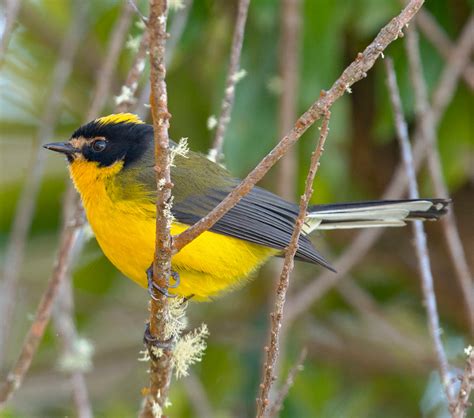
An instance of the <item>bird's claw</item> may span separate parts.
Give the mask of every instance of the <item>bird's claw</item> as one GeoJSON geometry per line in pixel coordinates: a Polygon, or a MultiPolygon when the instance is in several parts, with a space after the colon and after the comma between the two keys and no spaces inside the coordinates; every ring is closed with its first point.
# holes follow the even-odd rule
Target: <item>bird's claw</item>
{"type": "Polygon", "coordinates": [[[168,286],[168,288],[163,288],[156,284],[153,280],[153,264],[146,270],[148,286],[148,291],[150,295],[153,300],[159,300],[156,296],[154,291],[156,290],[166,297],[173,298],[177,296],[177,295],[169,293],[167,289],[173,289],[178,287],[180,283],[180,274],[172,270],[170,278],[176,283],[168,286]]]}
{"type": "Polygon", "coordinates": [[[162,341],[158,340],[157,337],[153,336],[151,333],[150,329],[150,325],[148,322],[145,327],[145,330],[143,340],[144,343],[148,349],[149,352],[152,352],[151,348],[153,347],[168,350],[172,349],[174,342],[173,336],[172,338],[171,336],[168,340],[162,341]]]}

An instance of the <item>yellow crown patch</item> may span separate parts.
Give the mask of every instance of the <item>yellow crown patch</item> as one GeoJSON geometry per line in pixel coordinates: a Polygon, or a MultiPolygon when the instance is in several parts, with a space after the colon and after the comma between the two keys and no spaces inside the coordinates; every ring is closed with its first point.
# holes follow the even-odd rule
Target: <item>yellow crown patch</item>
{"type": "Polygon", "coordinates": [[[145,124],[137,115],[129,113],[119,113],[117,114],[113,114],[96,119],[95,122],[102,125],[115,124],[124,123],[145,124]]]}

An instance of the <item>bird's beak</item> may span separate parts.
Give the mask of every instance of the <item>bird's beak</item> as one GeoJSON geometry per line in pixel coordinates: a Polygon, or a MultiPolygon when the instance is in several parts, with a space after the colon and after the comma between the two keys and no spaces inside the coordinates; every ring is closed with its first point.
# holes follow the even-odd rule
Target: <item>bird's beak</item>
{"type": "Polygon", "coordinates": [[[57,142],[55,143],[51,143],[43,145],[44,148],[57,152],[62,153],[68,156],[72,156],[75,153],[79,152],[79,150],[71,145],[69,142],[57,142]]]}

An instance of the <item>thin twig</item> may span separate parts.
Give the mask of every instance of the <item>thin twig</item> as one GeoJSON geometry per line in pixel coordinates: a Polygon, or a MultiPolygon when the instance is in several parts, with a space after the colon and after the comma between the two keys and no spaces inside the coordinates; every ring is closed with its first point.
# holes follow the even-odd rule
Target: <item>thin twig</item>
{"type": "MultiPolygon", "coordinates": [[[[280,11],[281,31],[279,49],[279,64],[282,87],[279,105],[279,138],[283,137],[290,130],[297,115],[297,103],[299,68],[299,52],[301,17],[301,0],[285,0],[281,2],[280,11]]],[[[280,163],[278,174],[278,194],[290,201],[294,198],[297,174],[297,158],[296,151],[293,147],[285,156],[280,163]]]]}
{"type": "Polygon", "coordinates": [[[257,400],[257,418],[265,417],[268,412],[270,390],[275,379],[274,372],[275,366],[279,353],[279,340],[281,329],[281,325],[286,297],[287,290],[289,285],[289,278],[294,266],[294,257],[298,248],[298,242],[307,214],[307,210],[310,199],[313,192],[313,182],[319,166],[319,162],[324,149],[324,145],[329,132],[330,111],[328,109],[321,125],[321,130],[317,146],[311,157],[311,161],[305,185],[305,190],[300,200],[300,207],[290,242],[285,252],[285,258],[277,290],[274,311],[270,314],[271,320],[270,338],[269,345],[265,347],[265,362],[263,366],[263,375],[259,396],[257,400]]]}
{"type": "Polygon", "coordinates": [[[61,101],[63,91],[72,69],[74,59],[86,27],[85,19],[86,13],[85,7],[77,5],[79,9],[69,31],[64,40],[59,52],[59,56],[51,81],[51,89],[36,137],[36,146],[35,153],[18,202],[9,239],[6,250],[3,278],[0,293],[0,365],[3,362],[15,305],[18,281],[25,254],[26,242],[35,210],[37,198],[45,169],[46,154],[41,146],[53,136],[54,130],[59,118],[61,101]]]}
{"type": "Polygon", "coordinates": [[[2,67],[4,62],[10,40],[16,21],[18,14],[20,8],[21,0],[5,0],[5,20],[4,27],[0,44],[0,68],[2,67]]]}
{"type": "MultiPolygon", "coordinates": [[[[171,270],[171,263],[172,247],[170,229],[171,218],[170,207],[172,203],[168,130],[170,117],[167,106],[166,71],[165,63],[166,29],[166,23],[168,10],[166,0],[150,0],[150,14],[148,26],[148,31],[150,43],[150,60],[151,106],[153,119],[155,152],[155,164],[157,187],[157,195],[156,208],[157,212],[155,254],[153,265],[153,282],[162,289],[167,289],[171,270]]],[[[165,406],[171,379],[172,365],[172,349],[168,345],[159,355],[149,346],[150,366],[150,381],[149,388],[140,417],[155,417],[162,414],[162,410],[165,406]],[[155,408],[160,408],[158,413],[155,408]]],[[[168,315],[168,305],[167,296],[156,291],[157,295],[151,298],[149,326],[151,337],[157,341],[163,342],[170,337],[165,334],[165,322],[168,315]]]]}
{"type": "MultiPolygon", "coordinates": [[[[193,2],[193,0],[184,1],[184,6],[174,17],[169,32],[169,38],[167,42],[165,60],[167,68],[168,68],[172,61],[177,46],[186,26],[193,2]]],[[[149,106],[146,105],[149,103],[151,89],[149,80],[148,80],[142,90],[137,100],[137,109],[136,111],[139,117],[144,120],[148,118],[149,110],[149,106]]]]}
{"type": "Polygon", "coordinates": [[[344,71],[340,77],[328,91],[322,91],[319,98],[296,122],[291,130],[249,174],[234,190],[207,215],[195,224],[174,238],[174,251],[178,251],[212,226],[245,196],[253,187],[301,136],[317,120],[355,83],[365,77],[377,59],[387,46],[397,38],[405,26],[422,6],[425,0],[411,0],[398,16],[394,18],[382,29],[374,40],[344,71]]]}
{"type": "Polygon", "coordinates": [[[468,346],[465,350],[467,356],[465,368],[462,377],[460,378],[461,382],[460,388],[457,396],[453,404],[451,411],[454,418],[466,418],[468,410],[472,405],[469,401],[470,395],[474,388],[474,347],[468,346]]]}
{"type": "Polygon", "coordinates": [[[71,217],[67,217],[64,222],[59,252],[56,264],[52,275],[40,302],[33,322],[27,334],[17,361],[0,389],[0,408],[4,407],[7,402],[15,390],[19,388],[29,367],[47,326],[49,322],[54,301],[61,285],[66,276],[71,260],[71,256],[75,244],[79,235],[79,226],[83,224],[83,215],[82,211],[77,210],[71,217]]]}
{"type": "Polygon", "coordinates": [[[133,10],[129,3],[124,3],[122,7],[121,13],[113,29],[109,43],[107,47],[107,53],[97,76],[96,88],[94,92],[94,97],[89,108],[87,116],[88,121],[98,116],[109,98],[108,93],[110,90],[112,79],[112,75],[115,70],[117,62],[130,26],[133,14],[133,10]]]}
{"type": "Polygon", "coordinates": [[[125,112],[137,102],[135,95],[137,90],[140,77],[142,74],[144,69],[148,47],[148,33],[143,33],[138,50],[131,68],[129,72],[125,84],[123,85],[119,96],[116,96],[115,101],[116,107],[115,112],[118,113],[125,112]]]}
{"type": "Polygon", "coordinates": [[[293,366],[288,373],[287,377],[283,385],[279,390],[277,394],[276,398],[269,410],[268,416],[271,418],[277,417],[283,406],[284,401],[288,395],[289,391],[293,385],[297,374],[303,370],[303,364],[305,360],[307,355],[307,350],[304,346],[299,355],[297,360],[293,366]]]}
{"type": "Polygon", "coordinates": [[[230,59],[227,77],[224,97],[221,106],[221,111],[216,130],[213,146],[209,153],[209,158],[214,161],[221,162],[223,159],[222,151],[226,129],[231,118],[231,113],[235,98],[235,91],[236,85],[240,78],[240,58],[244,37],[245,27],[250,0],[239,0],[238,5],[238,11],[233,36],[230,59]]]}
{"type": "MultiPolygon", "coordinates": [[[[448,62],[450,62],[455,46],[444,32],[435,19],[428,11],[423,9],[418,13],[416,20],[416,24],[426,37],[438,50],[441,56],[448,62]]],[[[472,91],[474,88],[474,65],[470,64],[463,69],[462,74],[465,81],[472,91]]]]}
{"type": "MultiPolygon", "coordinates": [[[[439,369],[443,386],[445,390],[448,405],[452,404],[454,395],[449,374],[449,366],[441,339],[441,330],[434,287],[434,283],[424,227],[421,221],[416,221],[412,223],[415,240],[415,247],[419,265],[424,302],[427,313],[428,327],[433,340],[433,343],[437,357],[439,369]]],[[[419,199],[419,194],[411,147],[408,134],[408,127],[403,115],[402,105],[392,60],[388,57],[385,61],[391,102],[395,119],[395,125],[400,147],[402,159],[404,163],[408,180],[409,197],[412,199],[419,199]]]]}
{"type": "MultiPolygon", "coordinates": [[[[407,33],[406,45],[409,62],[409,68],[415,95],[415,102],[418,126],[416,133],[427,149],[428,153],[428,167],[437,197],[448,197],[449,193],[444,178],[437,142],[437,128],[440,115],[444,110],[451,99],[462,69],[468,61],[471,49],[474,42],[474,18],[471,17],[463,30],[455,50],[440,79],[439,86],[435,91],[431,108],[429,104],[427,88],[424,78],[418,43],[418,39],[415,29],[410,29],[407,33]]],[[[471,273],[468,266],[453,211],[450,211],[441,221],[442,229],[447,243],[450,256],[463,296],[463,301],[466,308],[471,334],[474,335],[474,291],[471,273]]]]}

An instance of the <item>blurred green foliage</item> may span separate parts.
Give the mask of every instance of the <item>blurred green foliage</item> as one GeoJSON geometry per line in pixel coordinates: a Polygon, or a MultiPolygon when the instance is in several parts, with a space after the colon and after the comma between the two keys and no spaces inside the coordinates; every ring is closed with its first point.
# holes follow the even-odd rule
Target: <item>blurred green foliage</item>
{"type": "MultiPolygon", "coordinates": [[[[292,327],[284,352],[284,371],[293,364],[302,345],[308,345],[309,357],[286,401],[281,417],[377,417],[448,416],[426,399],[440,399],[439,386],[429,375],[435,367],[420,297],[409,229],[386,232],[378,245],[352,273],[358,284],[378,302],[382,313],[402,335],[417,346],[412,350],[382,334],[374,319],[360,313],[332,290],[292,327]]],[[[93,239],[75,262],[74,273],[76,316],[80,334],[95,345],[94,368],[86,375],[94,409],[97,417],[135,417],[147,378],[144,364],[137,362],[146,314],[147,293],[122,277],[104,257],[93,239]]],[[[1,75],[0,254],[2,258],[20,191],[35,150],[37,128],[49,93],[59,45],[74,18],[71,0],[24,0],[1,75]]],[[[193,369],[204,387],[216,417],[245,417],[253,415],[267,326],[267,312],[273,296],[272,277],[277,276],[278,260],[258,273],[259,280],[210,304],[192,304],[189,310],[191,324],[208,323],[211,334],[205,359],[193,369]]],[[[354,86],[353,93],[339,100],[332,110],[331,133],[315,184],[313,203],[377,198],[387,184],[399,159],[382,62],[377,63],[366,79],[354,86]]],[[[176,49],[167,75],[172,138],[188,137],[192,148],[206,153],[214,135],[206,127],[207,118],[220,110],[236,7],[236,1],[195,0],[181,40],[176,49]]],[[[225,144],[226,165],[236,176],[243,176],[277,143],[278,77],[279,1],[255,0],[250,8],[241,64],[248,74],[238,85],[235,105],[225,144]]],[[[304,0],[301,9],[302,19],[298,113],[302,112],[334,82],[346,65],[371,41],[381,27],[401,9],[399,0],[304,0]]],[[[14,359],[51,270],[58,239],[62,197],[67,179],[65,164],[55,156],[48,156],[48,171],[42,185],[22,271],[8,365],[14,359]]],[[[444,172],[454,199],[461,231],[471,263],[474,248],[472,219],[474,142],[472,94],[462,79],[439,127],[439,143],[444,172]]],[[[90,0],[87,30],[64,94],[54,140],[66,138],[84,120],[108,41],[122,3],[114,0],[90,0]]],[[[58,343],[51,328],[23,386],[15,396],[6,417],[56,417],[74,415],[66,376],[57,369],[58,343]]],[[[428,225],[445,341],[458,341],[451,360],[458,365],[467,325],[459,301],[459,293],[438,225],[428,225]]],[[[452,40],[456,39],[474,5],[470,0],[430,0],[425,6],[452,40]]],[[[413,122],[413,96],[402,39],[397,41],[384,53],[394,58],[407,120],[413,122]]],[[[435,88],[446,63],[423,36],[421,42],[425,77],[431,90],[435,88]]],[[[298,179],[295,195],[302,190],[317,130],[313,127],[297,145],[298,179]]],[[[197,416],[181,381],[172,387],[170,417],[197,416]]],[[[315,239],[325,253],[341,253],[353,233],[342,232],[315,239]]],[[[125,48],[113,76],[113,94],[118,94],[135,53],[125,48]]],[[[301,289],[320,272],[315,266],[297,265],[292,290],[301,289]]],[[[275,191],[275,170],[261,184],[275,191]]],[[[431,185],[422,171],[420,179],[424,193],[431,194],[431,185]]],[[[134,24],[130,37],[140,36],[142,30],[134,24]]],[[[143,87],[149,73],[147,68],[139,86],[143,87]]],[[[145,14],[146,0],[137,2],[145,14]]],[[[112,96],[104,113],[113,109],[112,96]]],[[[179,11],[170,16],[170,27],[179,11]]]]}

